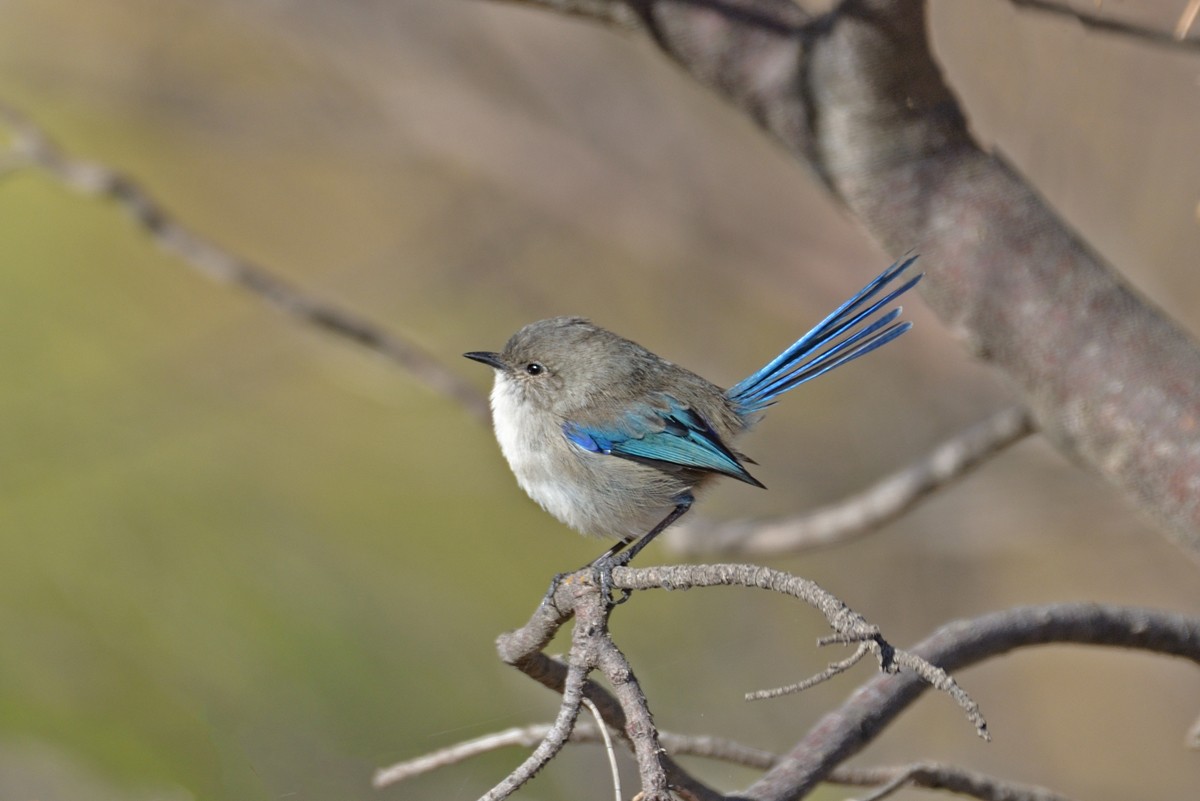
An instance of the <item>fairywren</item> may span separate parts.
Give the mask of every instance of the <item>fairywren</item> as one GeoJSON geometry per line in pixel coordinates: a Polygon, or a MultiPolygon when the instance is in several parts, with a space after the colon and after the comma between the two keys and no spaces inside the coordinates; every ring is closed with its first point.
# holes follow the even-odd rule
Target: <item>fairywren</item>
{"type": "Polygon", "coordinates": [[[745,469],[749,458],[730,447],[736,436],[749,429],[781,394],[877,348],[907,332],[912,323],[897,321],[902,308],[882,309],[919,282],[920,274],[892,289],[916,256],[891,266],[791,346],[754,373],[727,390],[581,317],[557,317],[528,324],[511,337],[501,352],[470,352],[463,355],[496,369],[491,401],[496,438],[520,486],[550,514],[584,534],[618,538],[617,544],[593,563],[611,587],[611,567],[623,565],[690,508],[697,490],[716,477],[727,476],[758,487],[764,486],[745,469]]]}

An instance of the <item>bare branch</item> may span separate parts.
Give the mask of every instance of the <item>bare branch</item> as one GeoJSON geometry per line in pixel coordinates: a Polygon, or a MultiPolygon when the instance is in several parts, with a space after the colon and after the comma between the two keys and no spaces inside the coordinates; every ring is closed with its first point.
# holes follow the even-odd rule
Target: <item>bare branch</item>
{"type": "Polygon", "coordinates": [[[841,661],[830,663],[825,670],[797,683],[777,688],[756,691],[745,694],[745,700],[750,701],[771,699],[803,691],[826,681],[834,676],[846,671],[863,659],[869,652],[869,648],[864,644],[860,644],[854,653],[849,657],[841,661]]]}
{"type": "MultiPolygon", "coordinates": [[[[534,748],[544,740],[553,728],[552,724],[540,724],[526,727],[515,727],[463,742],[408,760],[378,770],[373,779],[373,787],[382,788],[441,768],[450,766],[501,748],[515,746],[534,748]]],[[[587,740],[588,732],[586,726],[581,725],[573,729],[571,741],[599,741],[599,734],[593,730],[594,740],[587,740]]]]}
{"type": "MultiPolygon", "coordinates": [[[[940,789],[989,801],[1070,801],[1066,797],[1042,788],[998,779],[973,771],[934,762],[923,762],[905,766],[860,768],[836,768],[826,779],[826,783],[864,787],[915,785],[927,789],[940,789]]],[[[534,724],[501,731],[455,745],[381,770],[376,774],[375,786],[379,788],[504,747],[532,748],[542,741],[552,728],[552,724],[534,724]]],[[[720,737],[685,735],[660,730],[660,739],[664,747],[674,756],[692,756],[765,770],[775,766],[782,759],[779,755],[720,737]]],[[[607,741],[596,725],[580,724],[573,729],[569,742],[575,744],[598,744],[607,741]]]]}
{"type": "MultiPolygon", "coordinates": [[[[912,649],[912,653],[948,671],[956,671],[1017,648],[1052,643],[1069,643],[1123,647],[1186,658],[1200,665],[1200,619],[1156,610],[1088,604],[1064,604],[1013,609],[948,624],[912,649]]],[[[912,673],[878,675],[857,690],[841,708],[826,715],[779,763],[746,791],[746,797],[761,801],[777,801],[802,797],[835,769],[873,740],[930,685],[912,673]]]]}
{"type": "Polygon", "coordinates": [[[859,801],[876,801],[908,785],[931,789],[940,789],[988,801],[1071,801],[1067,797],[1044,788],[1001,780],[976,772],[953,766],[931,762],[922,762],[906,766],[877,768],[839,768],[828,777],[830,783],[864,786],[878,786],[876,790],[859,801]]]}
{"type": "Polygon", "coordinates": [[[1200,4],[1197,0],[1192,0],[1172,32],[1162,31],[1080,10],[1067,3],[1044,0],[1008,0],[1015,6],[1071,18],[1086,28],[1133,38],[1159,45],[1178,47],[1194,50],[1200,50],[1200,40],[1185,38],[1196,13],[1195,8],[1200,4]]]}
{"type": "Polygon", "coordinates": [[[1189,729],[1185,737],[1185,745],[1189,748],[1200,750],[1200,718],[1198,718],[1189,729]]]}
{"type": "Polygon", "coordinates": [[[864,537],[913,508],[935,491],[959,479],[1033,432],[1033,420],[1022,407],[1012,407],[1001,411],[941,444],[928,454],[856,494],[813,512],[772,521],[741,520],[718,523],[697,519],[665,533],[668,544],[675,550],[686,555],[733,552],[757,556],[789,553],[840,544],[864,537]]]}
{"type": "Polygon", "coordinates": [[[1176,25],[1173,34],[1177,40],[1185,40],[1200,11],[1200,0],[1189,0],[1176,25]]]}
{"type": "Polygon", "coordinates": [[[572,659],[584,658],[588,663],[601,668],[614,689],[615,696],[590,681],[584,688],[585,695],[594,703],[609,726],[633,747],[644,789],[649,790],[648,800],[665,801],[669,787],[701,801],[720,801],[722,796],[694,778],[661,749],[645,699],[627,663],[608,638],[607,619],[608,610],[597,587],[579,573],[562,580],[550,602],[541,603],[529,621],[520,629],[500,636],[497,641],[498,652],[503,660],[550,689],[561,692],[567,675],[567,665],[546,655],[543,651],[560,627],[574,616],[572,659]],[[586,644],[587,648],[577,650],[575,643],[586,644]]]}
{"type": "Polygon", "coordinates": [[[615,27],[633,30],[641,27],[641,21],[627,2],[614,2],[610,0],[499,0],[505,3],[515,5],[525,5],[543,8],[570,16],[575,16],[611,25],[615,27]]]}
{"type": "MultiPolygon", "coordinates": [[[[667,801],[671,791],[703,801],[722,797],[695,780],[663,752],[646,700],[628,662],[609,638],[607,625],[610,608],[604,602],[591,569],[586,568],[561,580],[552,597],[540,605],[526,625],[499,638],[497,645],[502,659],[546,686],[559,690],[568,667],[542,653],[556,631],[574,615],[570,669],[599,667],[613,688],[614,696],[589,683],[584,690],[613,729],[622,732],[633,747],[647,801],[667,801]]],[[[835,633],[822,641],[855,644],[875,654],[882,670],[892,672],[902,666],[958,700],[981,736],[987,738],[986,726],[975,705],[944,671],[913,654],[895,651],[874,626],[815,583],[781,572],[749,565],[689,565],[652,568],[614,568],[612,585],[618,589],[682,589],[707,586],[739,586],[765,589],[798,598],[820,610],[835,633]]],[[[822,681],[840,671],[825,671],[822,681]]]]}
{"type": "Polygon", "coordinates": [[[500,801],[510,795],[530,779],[559,752],[569,737],[579,710],[582,697],[582,687],[588,671],[585,666],[571,664],[568,669],[558,716],[555,722],[537,748],[518,768],[482,797],[479,801],[500,801]]]}
{"type": "MultiPolygon", "coordinates": [[[[752,565],[717,564],[713,565],[681,565],[646,568],[618,568],[613,571],[614,587],[633,590],[658,589],[683,589],[712,586],[736,586],[765,589],[800,599],[821,611],[834,632],[832,637],[823,638],[822,642],[860,643],[876,654],[881,670],[886,674],[893,673],[900,667],[905,667],[927,684],[950,695],[963,710],[981,738],[990,741],[986,722],[976,704],[943,669],[913,653],[894,649],[880,634],[877,628],[813,582],[782,572],[752,565]]],[[[829,669],[803,684],[808,688],[842,671],[829,669]]]]}
{"type": "Polygon", "coordinates": [[[473,416],[486,422],[490,417],[486,398],[472,385],[448,369],[441,361],[412,341],[385,330],[354,313],[314,297],[257,264],[243,258],[185,227],[148,191],[129,176],[102,164],[74,159],[59,147],[46,133],[10,106],[0,102],[0,124],[11,132],[9,151],[0,158],[0,176],[21,166],[36,167],[71,190],[85,196],[108,199],[121,206],[157,245],[212,280],[239,286],[285,314],[359,345],[393,362],[426,386],[458,402],[473,416]]]}
{"type": "Polygon", "coordinates": [[[592,715],[605,750],[610,766],[614,789],[615,801],[622,801],[620,774],[612,741],[607,727],[596,705],[584,696],[581,703],[588,708],[592,715]]]}

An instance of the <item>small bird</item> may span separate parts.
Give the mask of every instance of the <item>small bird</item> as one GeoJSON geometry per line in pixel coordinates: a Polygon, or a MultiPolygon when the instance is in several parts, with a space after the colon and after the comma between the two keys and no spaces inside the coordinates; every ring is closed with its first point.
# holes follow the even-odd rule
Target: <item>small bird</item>
{"type": "Polygon", "coordinates": [[[581,317],[557,317],[531,323],[512,336],[501,352],[467,352],[463,356],[495,368],[495,380],[490,398],[496,437],[509,465],[525,492],[557,519],[584,534],[618,538],[616,544],[591,564],[598,569],[606,599],[611,599],[611,568],[625,565],[656,536],[690,509],[698,489],[722,475],[765,489],[744,467],[753,460],[730,447],[735,437],[752,427],[781,394],[879,347],[907,332],[912,323],[896,321],[902,309],[881,310],[919,282],[920,274],[889,290],[916,259],[915,255],[888,268],[795,343],[751,375],[727,390],[581,317]]]}

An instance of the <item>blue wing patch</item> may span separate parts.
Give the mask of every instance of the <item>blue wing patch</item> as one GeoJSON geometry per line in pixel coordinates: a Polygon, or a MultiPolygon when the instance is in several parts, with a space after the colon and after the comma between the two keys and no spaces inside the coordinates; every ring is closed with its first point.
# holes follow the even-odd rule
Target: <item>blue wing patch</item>
{"type": "Polygon", "coordinates": [[[620,457],[650,465],[670,472],[685,470],[720,473],[759,487],[764,486],[748,473],[737,456],[725,445],[709,423],[698,413],[669,398],[667,408],[660,409],[648,405],[628,414],[616,424],[599,426],[568,421],[563,423],[562,430],[568,440],[589,452],[620,457]]]}

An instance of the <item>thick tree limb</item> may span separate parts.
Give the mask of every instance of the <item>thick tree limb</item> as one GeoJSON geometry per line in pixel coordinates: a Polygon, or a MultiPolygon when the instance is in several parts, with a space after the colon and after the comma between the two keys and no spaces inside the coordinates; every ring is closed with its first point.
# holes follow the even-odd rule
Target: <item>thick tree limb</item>
{"type": "Polygon", "coordinates": [[[969,134],[964,113],[930,52],[923,0],[844,0],[830,14],[812,21],[789,0],[592,0],[610,15],[634,12],[659,47],[692,76],[732,102],[811,168],[825,185],[891,254],[919,249],[928,272],[923,295],[973,352],[1002,370],[1020,390],[1039,427],[1064,453],[1100,473],[1168,527],[1173,540],[1200,559],[1200,347],[1181,329],[1136,292],[1053,211],[1015,170],[997,156],[984,152],[969,134]]]}

